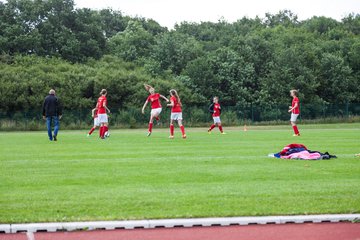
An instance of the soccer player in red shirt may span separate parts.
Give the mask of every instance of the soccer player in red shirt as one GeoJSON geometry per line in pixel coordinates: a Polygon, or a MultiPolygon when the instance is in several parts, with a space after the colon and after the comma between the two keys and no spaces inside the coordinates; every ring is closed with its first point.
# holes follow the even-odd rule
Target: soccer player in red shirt
{"type": "Polygon", "coordinates": [[[159,116],[162,110],[162,107],[160,102],[160,98],[164,99],[165,101],[169,102],[169,100],[165,97],[164,96],[159,94],[160,93],[155,93],[155,89],[149,85],[145,84],[145,89],[149,91],[150,94],[144,104],[142,109],[142,113],[145,114],[145,108],[150,101],[151,103],[151,113],[148,128],[148,135],[146,136],[150,136],[152,133],[153,123],[154,117],[158,122],[159,120],[159,116]]]}
{"type": "Polygon", "coordinates": [[[289,114],[291,111],[291,117],[290,121],[294,131],[294,135],[292,136],[300,136],[300,134],[296,124],[296,121],[300,113],[300,105],[298,97],[298,91],[296,90],[291,90],[290,93],[291,97],[293,97],[292,104],[292,106],[289,106],[289,114]]]}
{"type": "Polygon", "coordinates": [[[170,134],[169,138],[172,139],[174,138],[174,127],[173,122],[176,121],[177,121],[182,133],[182,138],[186,139],[185,129],[182,123],[182,104],[179,96],[176,90],[173,89],[169,91],[171,96],[170,99],[171,104],[166,105],[172,108],[171,111],[170,130],[170,134]]]}
{"type": "Polygon", "coordinates": [[[212,133],[211,132],[215,127],[217,123],[219,129],[221,133],[221,134],[225,134],[222,127],[220,118],[221,112],[221,107],[219,103],[219,99],[218,97],[214,97],[213,99],[213,103],[210,108],[211,108],[212,116],[214,121],[214,125],[213,123],[208,130],[208,133],[212,133]]]}
{"type": "Polygon", "coordinates": [[[87,135],[88,137],[93,133],[96,128],[100,126],[100,122],[99,124],[97,110],[95,107],[93,110],[92,108],[92,117],[94,120],[94,124],[92,128],[90,130],[87,135]]]}
{"type": "Polygon", "coordinates": [[[108,119],[107,112],[110,113],[110,111],[107,106],[107,100],[106,95],[107,97],[107,91],[106,89],[102,89],[100,93],[101,96],[98,99],[96,107],[97,111],[98,119],[100,126],[100,137],[101,139],[105,139],[105,134],[108,130],[108,119]]]}

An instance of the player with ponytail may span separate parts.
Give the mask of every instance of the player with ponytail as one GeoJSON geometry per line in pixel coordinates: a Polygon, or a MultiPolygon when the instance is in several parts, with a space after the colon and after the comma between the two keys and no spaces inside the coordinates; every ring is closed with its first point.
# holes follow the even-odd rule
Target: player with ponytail
{"type": "Polygon", "coordinates": [[[175,89],[171,89],[170,92],[171,98],[170,96],[170,101],[171,103],[167,105],[167,106],[171,107],[171,111],[170,130],[170,137],[168,138],[173,139],[174,137],[174,121],[177,121],[179,126],[182,133],[182,138],[184,138],[185,140],[186,136],[185,129],[182,123],[182,105],[181,100],[176,90],[175,89]]]}
{"type": "Polygon", "coordinates": [[[290,95],[293,99],[292,102],[292,106],[289,106],[289,108],[288,112],[291,113],[291,117],[290,121],[293,129],[294,131],[294,135],[292,136],[300,136],[300,133],[297,127],[296,122],[297,119],[300,113],[300,105],[298,95],[299,90],[292,90],[290,91],[290,95]]]}
{"type": "Polygon", "coordinates": [[[97,109],[98,121],[100,125],[100,129],[99,134],[101,139],[105,139],[105,135],[108,131],[108,119],[107,112],[110,113],[110,111],[108,107],[107,106],[107,91],[106,89],[102,89],[100,92],[100,97],[99,97],[97,102],[96,109],[97,109]]]}

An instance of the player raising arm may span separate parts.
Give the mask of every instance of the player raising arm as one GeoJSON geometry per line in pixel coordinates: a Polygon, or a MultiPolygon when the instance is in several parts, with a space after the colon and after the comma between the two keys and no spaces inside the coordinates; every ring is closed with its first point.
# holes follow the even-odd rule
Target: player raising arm
{"type": "Polygon", "coordinates": [[[101,96],[98,99],[96,107],[98,116],[98,120],[100,125],[100,132],[99,134],[101,139],[105,139],[105,133],[108,132],[108,119],[107,112],[110,113],[110,111],[107,106],[107,100],[106,95],[107,97],[107,91],[106,89],[102,89],[100,93],[101,96]]]}
{"type": "Polygon", "coordinates": [[[209,109],[212,113],[213,121],[214,119],[214,124],[212,124],[208,130],[209,135],[215,127],[217,123],[219,129],[221,133],[221,134],[225,134],[222,127],[220,118],[221,112],[221,107],[219,103],[219,99],[218,97],[214,97],[213,99],[213,103],[210,107],[209,109]]]}
{"type": "Polygon", "coordinates": [[[291,89],[290,94],[293,99],[292,102],[292,106],[289,106],[289,108],[288,112],[291,113],[291,117],[290,121],[294,131],[294,135],[292,136],[300,136],[300,134],[296,124],[296,121],[300,113],[300,105],[298,97],[298,91],[296,90],[292,90],[291,89]]]}
{"type": "Polygon", "coordinates": [[[162,107],[160,102],[160,98],[164,99],[165,101],[169,102],[169,100],[165,97],[164,96],[159,94],[160,93],[155,93],[155,89],[151,86],[146,84],[144,84],[145,89],[148,91],[149,91],[150,94],[144,104],[142,109],[142,113],[145,114],[145,109],[148,103],[151,102],[151,113],[148,128],[148,132],[147,136],[150,136],[152,132],[153,125],[153,121],[155,118],[158,122],[159,120],[159,116],[162,110],[162,107]]]}
{"type": "Polygon", "coordinates": [[[185,129],[183,125],[182,124],[182,106],[180,98],[176,90],[172,89],[171,91],[170,89],[170,96],[171,94],[170,101],[171,103],[166,105],[172,108],[171,111],[170,130],[170,137],[168,138],[173,139],[174,137],[174,127],[173,122],[176,121],[177,121],[182,133],[182,138],[186,139],[185,129]]]}

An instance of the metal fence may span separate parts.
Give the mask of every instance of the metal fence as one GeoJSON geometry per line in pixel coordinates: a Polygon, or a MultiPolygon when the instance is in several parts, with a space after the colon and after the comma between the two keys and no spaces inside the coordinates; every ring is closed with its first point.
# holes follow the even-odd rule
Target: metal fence
{"type": "MultiPolygon", "coordinates": [[[[244,124],[280,124],[289,121],[290,115],[288,112],[288,105],[278,105],[269,107],[255,106],[249,106],[245,107],[239,106],[223,106],[221,118],[224,125],[233,126],[244,124]]],[[[349,103],[347,104],[304,104],[300,106],[301,110],[299,121],[326,122],[346,122],[350,120],[360,121],[360,103],[349,103]]],[[[44,124],[41,114],[41,109],[35,109],[33,110],[18,112],[0,112],[0,130],[38,130],[44,128],[44,124]]],[[[111,127],[137,128],[146,126],[149,117],[149,113],[143,115],[140,108],[129,108],[125,109],[111,109],[110,120],[111,127]]],[[[85,109],[65,109],[61,121],[62,129],[78,129],[87,128],[92,125],[91,110],[85,109]]],[[[183,106],[183,113],[184,121],[187,126],[207,126],[212,120],[211,115],[208,111],[208,107],[193,107],[183,106]]],[[[170,108],[164,108],[161,117],[162,126],[168,126],[170,112],[170,108]]]]}

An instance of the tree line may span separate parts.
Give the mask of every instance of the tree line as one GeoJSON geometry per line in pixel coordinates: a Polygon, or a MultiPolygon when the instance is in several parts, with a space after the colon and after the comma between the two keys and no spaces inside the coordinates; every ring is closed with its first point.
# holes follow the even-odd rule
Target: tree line
{"type": "Polygon", "coordinates": [[[287,10],[274,14],[267,14],[262,18],[242,18],[235,22],[230,23],[222,19],[217,22],[203,22],[199,23],[185,22],[176,25],[170,30],[150,19],[128,17],[121,12],[109,9],[97,10],[75,8],[74,0],[9,0],[0,2],[0,107],[2,112],[21,111],[39,108],[49,88],[55,88],[63,102],[65,109],[82,109],[94,106],[100,88],[108,88],[109,100],[111,108],[127,108],[140,106],[147,94],[141,86],[145,82],[153,85],[165,95],[170,88],[178,88],[185,106],[200,106],[208,104],[212,96],[219,96],[223,104],[230,106],[257,106],[268,107],[278,104],[289,104],[289,89],[299,89],[302,102],[306,104],[341,103],[360,103],[360,14],[350,14],[339,21],[325,17],[314,17],[300,22],[295,14],[287,10]]]}

